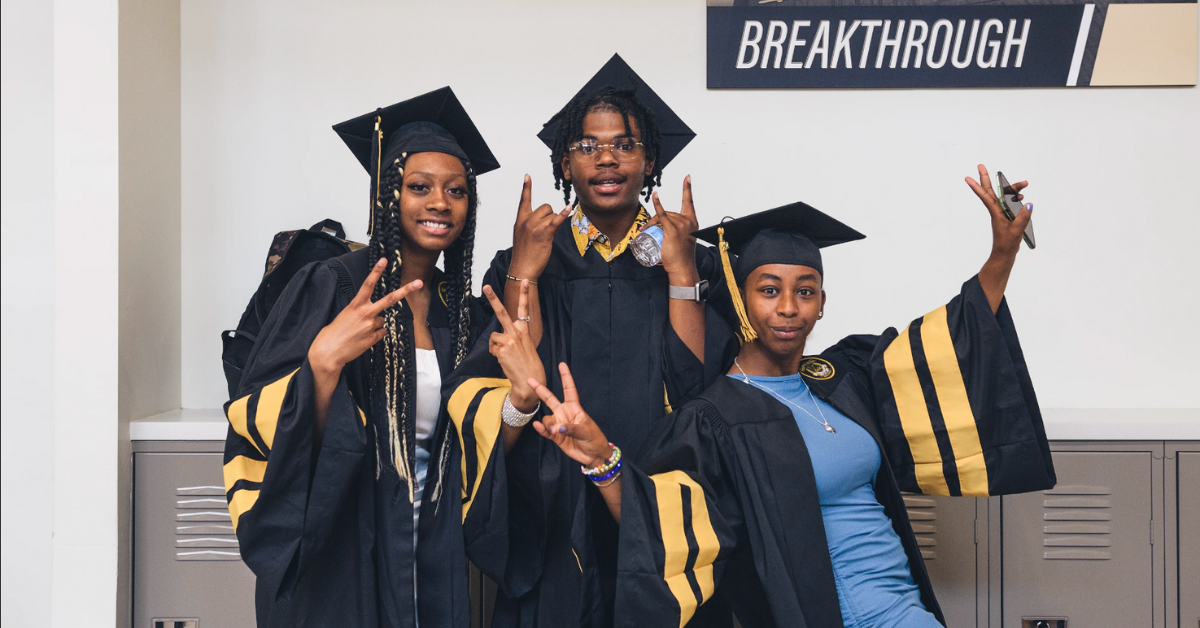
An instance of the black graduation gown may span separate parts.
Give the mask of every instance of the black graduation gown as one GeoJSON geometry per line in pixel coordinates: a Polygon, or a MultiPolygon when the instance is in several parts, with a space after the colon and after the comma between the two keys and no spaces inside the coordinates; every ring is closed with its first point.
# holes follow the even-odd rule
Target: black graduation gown
{"type": "MultiPolygon", "coordinates": [[[[255,575],[257,620],[259,627],[295,626],[404,627],[413,625],[413,508],[407,497],[407,488],[389,462],[386,417],[371,416],[368,352],[345,367],[335,390],[323,439],[318,441],[314,434],[313,377],[306,356],[314,337],[351,301],[368,274],[367,251],[363,249],[325,262],[306,266],[290,282],[268,318],[247,363],[238,397],[225,406],[230,423],[224,457],[225,486],[242,556],[255,575]],[[381,439],[382,461],[377,457],[376,440],[381,439]]],[[[430,448],[432,455],[419,522],[419,610],[421,626],[468,626],[470,605],[456,473],[447,473],[442,494],[452,497],[436,503],[430,498],[437,475],[437,452],[448,433],[443,409],[430,448]]],[[[453,362],[448,312],[444,303],[443,275],[435,277],[439,295],[431,300],[428,322],[444,380],[453,362]]],[[[473,337],[489,317],[477,301],[471,311],[473,337]]],[[[406,327],[409,364],[414,363],[411,323],[406,327]]],[[[460,449],[451,448],[450,469],[457,468],[460,449]]],[[[408,395],[409,413],[415,413],[415,395],[408,395]]]]}
{"type": "MultiPolygon", "coordinates": [[[[730,625],[729,613],[705,611],[710,604],[732,609],[745,628],[783,626],[823,628],[843,625],[811,461],[791,409],[760,389],[724,376],[699,397],[665,420],[650,437],[639,460],[624,467],[616,625],[623,627],[730,625]]],[[[902,500],[901,491],[946,495],[996,495],[1047,489],[1056,481],[1040,413],[1006,303],[993,315],[977,279],[972,278],[949,304],[916,320],[900,333],[891,328],[880,336],[852,336],[801,364],[801,373],[814,393],[866,429],[880,446],[882,462],[875,484],[876,496],[900,538],[925,607],[944,623],[902,500]]]]}
{"type": "MultiPolygon", "coordinates": [[[[459,432],[463,450],[464,526],[469,558],[501,587],[492,625],[564,627],[611,624],[612,596],[615,588],[617,528],[596,490],[558,448],[528,428],[506,457],[497,438],[500,408],[510,386],[483,339],[444,388],[449,410],[459,432]]],[[[557,363],[566,362],[572,370],[583,406],[627,456],[637,453],[648,431],[674,407],[700,393],[716,376],[733,337],[730,328],[710,306],[706,319],[706,358],[703,364],[684,344],[669,322],[667,273],[661,267],[643,268],[627,249],[608,263],[593,247],[580,255],[568,221],[556,233],[549,263],[537,282],[544,331],[539,348],[551,390],[561,396],[562,388],[557,363]]],[[[721,303],[724,280],[716,249],[697,246],[698,274],[710,284],[710,303],[721,303]]],[[[502,296],[512,250],[499,251],[484,281],[502,296]]]]}

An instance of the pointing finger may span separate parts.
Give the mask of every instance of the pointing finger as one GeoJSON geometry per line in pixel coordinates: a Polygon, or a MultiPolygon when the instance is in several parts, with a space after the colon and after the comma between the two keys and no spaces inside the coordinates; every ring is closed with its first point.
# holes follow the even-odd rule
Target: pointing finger
{"type": "Polygon", "coordinates": [[[526,383],[532,388],[541,400],[552,412],[556,412],[561,404],[555,395],[545,386],[533,378],[529,378],[526,383]]]}
{"type": "Polygon", "coordinates": [[[694,206],[691,180],[690,174],[685,177],[683,187],[681,213],[696,221],[696,215],[694,206]]]}
{"type": "Polygon", "coordinates": [[[565,362],[558,364],[563,386],[564,401],[578,403],[579,399],[574,381],[569,368],[565,362]]]}
{"type": "Polygon", "coordinates": [[[372,306],[373,314],[377,315],[387,309],[398,303],[411,293],[421,288],[424,283],[420,280],[414,280],[414,281],[404,285],[382,298],[372,306]]]}
{"type": "Polygon", "coordinates": [[[532,212],[531,193],[531,187],[532,187],[530,175],[526,174],[524,178],[521,196],[518,208],[518,216],[532,212]]]}
{"type": "Polygon", "coordinates": [[[663,216],[667,213],[660,200],[658,192],[657,191],[652,194],[652,199],[655,212],[657,217],[661,218],[663,216]]]}
{"type": "Polygon", "coordinates": [[[354,301],[361,304],[369,303],[376,284],[381,276],[387,265],[387,258],[381,258],[376,263],[355,297],[354,301]]]}
{"type": "Polygon", "coordinates": [[[484,293],[503,328],[505,333],[512,334],[514,330],[511,319],[505,307],[490,285],[483,288],[484,293]]]}
{"type": "Polygon", "coordinates": [[[551,219],[551,225],[556,229],[564,222],[565,222],[570,215],[573,208],[569,205],[551,219]]]}
{"type": "Polygon", "coordinates": [[[521,287],[519,295],[517,314],[518,320],[522,320],[524,322],[529,317],[528,312],[529,281],[526,279],[521,281],[521,287]]]}

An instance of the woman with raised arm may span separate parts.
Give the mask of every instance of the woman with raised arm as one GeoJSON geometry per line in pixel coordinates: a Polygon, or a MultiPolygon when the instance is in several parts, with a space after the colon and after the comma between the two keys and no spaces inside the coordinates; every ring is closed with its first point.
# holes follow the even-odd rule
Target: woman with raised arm
{"type": "MultiPolygon", "coordinates": [[[[1047,489],[1056,479],[1037,403],[1003,294],[1032,206],[1009,222],[991,190],[987,171],[980,165],[981,183],[967,179],[991,214],[993,245],[989,260],[949,303],[912,322],[905,330],[847,337],[818,356],[804,356],[805,341],[823,315],[826,298],[820,247],[860,239],[862,235],[802,202],[723,223],[696,235],[721,247],[741,323],[743,345],[722,379],[671,416],[649,436],[636,463],[625,460],[580,406],[573,385],[565,384],[561,403],[544,385],[535,388],[552,413],[534,428],[582,466],[620,524],[616,626],[728,626],[733,613],[745,628],[769,626],[926,628],[944,624],[900,492],[983,496],[1047,489]],[[727,253],[741,254],[732,264],[727,253]]],[[[561,366],[562,379],[571,382],[568,368],[561,366]]]]}
{"type": "Polygon", "coordinates": [[[229,508],[243,559],[255,574],[257,620],[260,627],[334,626],[361,627],[469,626],[469,597],[459,495],[458,449],[441,402],[441,382],[463,359],[490,316],[470,292],[477,200],[476,176],[499,167],[486,144],[448,87],[334,126],[371,176],[370,244],[349,254],[303,268],[290,282],[265,323],[249,359],[237,397],[225,406],[229,423],[224,470],[229,508]]]}

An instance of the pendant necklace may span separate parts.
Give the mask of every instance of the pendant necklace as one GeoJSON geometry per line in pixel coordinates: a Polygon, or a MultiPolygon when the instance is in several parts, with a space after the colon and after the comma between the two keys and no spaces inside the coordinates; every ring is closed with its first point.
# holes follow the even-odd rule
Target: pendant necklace
{"type": "Polygon", "coordinates": [[[752,381],[742,368],[735,358],[734,363],[735,366],[743,376],[743,382],[754,386],[768,392],[774,397],[802,411],[815,421],[822,425],[825,431],[832,433],[836,433],[835,429],[825,418],[821,409],[809,387],[805,385],[810,397],[821,416],[818,418],[806,409],[790,400],[768,387],[757,382],[752,381]]]}

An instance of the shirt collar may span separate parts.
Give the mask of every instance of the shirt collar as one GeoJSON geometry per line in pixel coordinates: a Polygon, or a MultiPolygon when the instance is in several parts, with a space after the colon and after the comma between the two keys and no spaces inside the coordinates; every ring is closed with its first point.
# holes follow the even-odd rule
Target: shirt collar
{"type": "Polygon", "coordinates": [[[638,214],[624,238],[614,246],[609,238],[595,227],[583,212],[581,206],[577,204],[573,211],[571,219],[572,233],[579,252],[581,256],[585,255],[589,248],[594,248],[604,257],[605,261],[610,261],[625,251],[632,240],[645,226],[650,221],[650,215],[643,206],[639,206],[638,214]]]}

